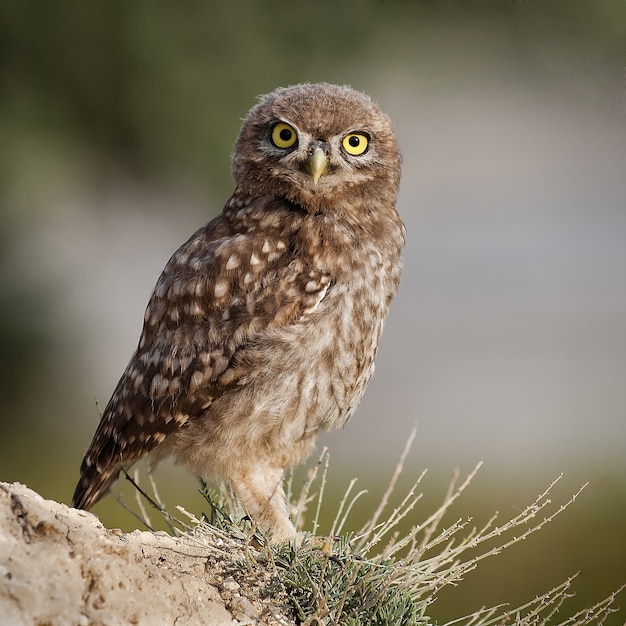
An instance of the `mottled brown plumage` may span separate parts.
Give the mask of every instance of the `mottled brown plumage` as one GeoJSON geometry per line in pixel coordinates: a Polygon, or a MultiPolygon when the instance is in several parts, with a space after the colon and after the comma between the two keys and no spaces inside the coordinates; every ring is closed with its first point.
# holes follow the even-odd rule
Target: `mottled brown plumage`
{"type": "Polygon", "coordinates": [[[371,376],[383,322],[399,283],[404,229],[395,207],[400,175],[400,160],[391,122],[367,96],[351,89],[327,84],[308,84],[275,90],[252,109],[244,121],[233,152],[232,167],[236,188],[221,214],[197,232],[169,259],[148,304],[139,345],[111,398],[81,466],[81,474],[72,505],[88,509],[107,493],[120,471],[152,451],[155,462],[169,454],[205,480],[228,481],[254,519],[280,542],[296,532],[288,516],[282,484],[283,469],[300,463],[312,451],[317,431],[343,426],[354,411],[371,376]]]}

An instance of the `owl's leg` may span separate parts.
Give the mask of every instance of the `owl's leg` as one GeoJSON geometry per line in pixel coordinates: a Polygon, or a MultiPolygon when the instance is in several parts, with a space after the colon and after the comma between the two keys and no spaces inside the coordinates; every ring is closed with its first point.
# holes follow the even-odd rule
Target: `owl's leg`
{"type": "Polygon", "coordinates": [[[252,518],[262,529],[270,534],[272,543],[279,543],[287,541],[297,534],[295,528],[289,518],[285,494],[282,483],[283,477],[283,469],[273,467],[261,466],[247,469],[233,474],[229,477],[231,486],[252,518]]]}

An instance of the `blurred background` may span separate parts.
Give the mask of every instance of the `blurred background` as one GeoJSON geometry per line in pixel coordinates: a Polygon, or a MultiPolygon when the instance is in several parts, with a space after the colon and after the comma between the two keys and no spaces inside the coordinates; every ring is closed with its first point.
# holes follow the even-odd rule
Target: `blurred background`
{"type": "MultiPolygon", "coordinates": [[[[449,522],[470,515],[480,526],[498,509],[503,522],[532,501],[560,472],[566,474],[554,493],[558,505],[586,482],[590,483],[574,505],[540,533],[472,572],[462,586],[443,592],[430,613],[441,622],[495,602],[521,603],[582,571],[563,616],[605,597],[626,580],[626,3],[620,0],[517,2],[495,1],[318,1],[314,3],[238,0],[226,3],[168,2],[3,0],[0,7],[0,480],[24,482],[45,497],[69,503],[82,457],[104,407],[138,340],[146,301],[163,266],[179,244],[220,210],[232,190],[228,158],[242,118],[260,95],[292,82],[323,81],[349,84],[372,95],[395,122],[404,160],[399,208],[408,228],[403,281],[384,333],[375,377],[357,414],[344,431],[322,437],[331,454],[329,505],[337,502],[352,476],[369,491],[351,526],[356,529],[377,504],[414,422],[419,432],[397,495],[428,467],[414,521],[425,518],[442,499],[455,467],[465,474],[482,458],[486,465],[453,510],[449,522]]],[[[163,499],[197,512],[204,508],[193,477],[167,466],[156,473],[163,499]]],[[[94,508],[105,524],[130,530],[139,526],[112,497],[94,508]]],[[[130,501],[133,489],[122,481],[117,489],[130,501]]],[[[624,611],[607,623],[623,624],[624,611]]]]}

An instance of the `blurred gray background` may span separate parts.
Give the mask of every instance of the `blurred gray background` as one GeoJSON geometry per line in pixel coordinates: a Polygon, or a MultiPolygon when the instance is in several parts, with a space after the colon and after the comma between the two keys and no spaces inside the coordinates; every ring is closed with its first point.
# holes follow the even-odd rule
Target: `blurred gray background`
{"type": "MultiPolygon", "coordinates": [[[[565,501],[583,482],[591,482],[574,506],[539,535],[479,568],[460,588],[442,594],[431,613],[442,622],[491,602],[524,601],[582,570],[571,609],[598,601],[626,579],[626,4],[620,0],[520,2],[320,1],[313,4],[243,0],[228,3],[30,2],[0,1],[0,480],[24,482],[48,498],[69,502],[83,453],[98,423],[97,401],[104,407],[137,342],[147,299],[166,260],[185,239],[219,211],[232,190],[228,159],[241,119],[259,95],[290,83],[321,80],[349,84],[372,95],[395,122],[403,156],[403,182],[398,206],[408,228],[404,278],[383,336],[375,377],[356,416],[344,431],[322,437],[331,454],[330,504],[354,476],[371,493],[363,506],[375,507],[414,422],[419,431],[401,489],[428,467],[415,522],[442,498],[455,466],[466,474],[483,457],[486,464],[450,518],[471,515],[481,524],[498,508],[502,519],[515,515],[562,471],[565,475],[554,497],[565,501]]],[[[193,478],[169,466],[156,473],[165,497],[198,512],[204,507],[193,478]]],[[[106,523],[130,529],[138,526],[111,497],[94,509],[106,523]]],[[[118,488],[130,499],[129,485],[118,488]]]]}

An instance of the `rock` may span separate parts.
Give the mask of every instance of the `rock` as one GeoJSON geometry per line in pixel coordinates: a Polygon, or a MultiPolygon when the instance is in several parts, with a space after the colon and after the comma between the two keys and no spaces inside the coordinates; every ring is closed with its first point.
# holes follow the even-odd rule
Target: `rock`
{"type": "Polygon", "coordinates": [[[42,625],[69,626],[82,625],[89,626],[125,624],[149,625],[172,624],[215,626],[236,625],[216,587],[209,583],[205,569],[207,550],[202,545],[166,534],[136,531],[128,534],[106,529],[95,516],[43,498],[23,485],[0,483],[0,626],[42,625]]]}

